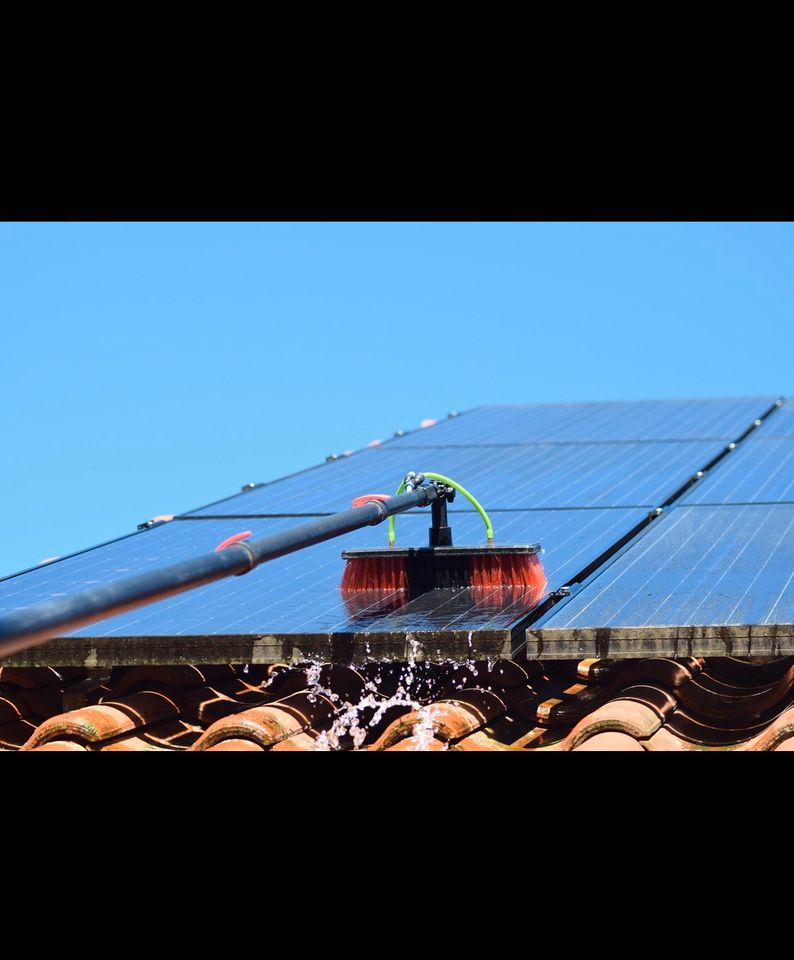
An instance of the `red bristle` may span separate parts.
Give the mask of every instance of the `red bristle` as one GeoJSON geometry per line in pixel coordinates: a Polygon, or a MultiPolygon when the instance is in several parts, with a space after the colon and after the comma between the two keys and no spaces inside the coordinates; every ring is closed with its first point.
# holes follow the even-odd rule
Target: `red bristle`
{"type": "Polygon", "coordinates": [[[406,566],[404,557],[396,557],[356,558],[347,560],[339,588],[344,592],[373,591],[394,592],[408,589],[406,566]]]}
{"type": "MultiPolygon", "coordinates": [[[[529,610],[540,601],[548,583],[538,556],[530,553],[502,553],[495,547],[470,556],[467,561],[469,575],[461,585],[470,587],[479,605],[496,608],[514,606],[529,610]]],[[[415,562],[403,556],[386,555],[354,557],[347,560],[340,585],[347,606],[350,598],[355,597],[355,608],[369,610],[382,604],[403,603],[409,599],[408,563],[415,562]]],[[[447,561],[441,552],[433,561],[443,566],[447,561]]],[[[444,583],[444,567],[439,566],[440,580],[444,583]]]]}
{"type": "Polygon", "coordinates": [[[493,554],[484,554],[472,558],[471,584],[478,601],[497,606],[505,606],[520,602],[528,607],[534,606],[543,596],[547,583],[547,579],[541,563],[536,554],[499,554],[496,549],[493,554]]]}

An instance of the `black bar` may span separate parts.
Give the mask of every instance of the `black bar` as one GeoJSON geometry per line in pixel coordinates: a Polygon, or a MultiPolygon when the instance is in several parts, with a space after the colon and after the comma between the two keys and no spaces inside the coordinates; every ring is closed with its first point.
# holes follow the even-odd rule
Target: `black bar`
{"type": "Polygon", "coordinates": [[[447,500],[443,497],[433,501],[431,506],[432,516],[432,523],[429,533],[429,547],[448,547],[452,546],[452,533],[451,529],[448,525],[447,510],[447,500]]]}

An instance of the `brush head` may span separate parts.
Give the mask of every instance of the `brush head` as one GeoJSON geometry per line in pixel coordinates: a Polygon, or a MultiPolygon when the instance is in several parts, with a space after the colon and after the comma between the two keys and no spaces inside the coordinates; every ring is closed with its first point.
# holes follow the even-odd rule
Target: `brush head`
{"type": "Polygon", "coordinates": [[[466,589],[519,588],[541,597],[546,585],[546,579],[539,557],[540,545],[535,545],[503,546],[392,548],[370,550],[344,550],[341,555],[347,562],[340,586],[343,593],[361,591],[405,592],[410,598],[434,589],[466,589]]]}

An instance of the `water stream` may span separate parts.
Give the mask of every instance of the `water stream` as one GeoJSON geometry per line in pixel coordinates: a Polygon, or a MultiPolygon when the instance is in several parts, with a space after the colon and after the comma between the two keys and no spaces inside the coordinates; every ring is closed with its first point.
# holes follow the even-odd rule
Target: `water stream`
{"type": "MultiPolygon", "coordinates": [[[[471,684],[471,674],[478,670],[473,655],[472,633],[468,639],[469,654],[463,662],[448,660],[432,664],[416,658],[421,645],[410,633],[406,635],[408,649],[407,660],[402,664],[394,691],[390,694],[383,693],[381,689],[386,677],[385,671],[391,671],[394,664],[370,665],[362,694],[355,702],[344,698],[322,682],[323,668],[329,665],[318,660],[305,662],[310,702],[315,702],[318,694],[328,698],[338,710],[329,727],[319,733],[314,748],[319,751],[330,751],[361,748],[371,730],[379,725],[388,711],[394,708],[403,708],[416,714],[412,730],[409,735],[413,741],[410,749],[421,751],[428,749],[434,737],[434,712],[438,709],[433,702],[426,702],[433,697],[434,683],[433,667],[446,666],[451,671],[450,676],[463,669],[463,677],[451,686],[457,691],[471,684]]],[[[493,665],[495,658],[488,658],[489,670],[493,665]]]]}

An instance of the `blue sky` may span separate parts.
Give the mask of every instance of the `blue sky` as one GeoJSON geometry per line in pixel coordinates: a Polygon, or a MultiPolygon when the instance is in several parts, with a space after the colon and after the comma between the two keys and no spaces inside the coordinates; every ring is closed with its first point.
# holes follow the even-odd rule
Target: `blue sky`
{"type": "Polygon", "coordinates": [[[235,492],[247,481],[266,481],[431,418],[486,403],[596,400],[790,393],[794,337],[794,229],[790,223],[0,223],[0,388],[3,396],[0,575],[115,537],[156,514],[180,512],[235,492]]]}

